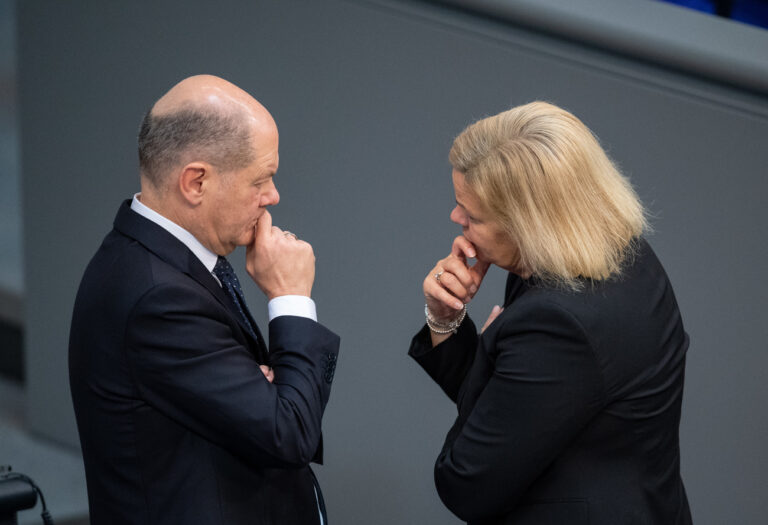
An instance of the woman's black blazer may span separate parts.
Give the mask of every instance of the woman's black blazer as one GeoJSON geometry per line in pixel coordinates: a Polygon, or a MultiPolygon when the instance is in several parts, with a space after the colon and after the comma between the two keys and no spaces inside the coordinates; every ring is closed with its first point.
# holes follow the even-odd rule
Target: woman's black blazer
{"type": "Polygon", "coordinates": [[[691,524],[689,507],[680,474],[679,428],[687,338],[671,285],[659,261],[645,240],[639,239],[636,251],[621,277],[601,282],[585,281],[583,291],[573,292],[553,288],[509,274],[503,312],[480,336],[471,320],[465,320],[456,334],[433,349],[426,326],[414,337],[409,353],[458,405],[458,415],[435,464],[435,483],[444,504],[460,518],[473,524],[580,524],[691,524]]]}

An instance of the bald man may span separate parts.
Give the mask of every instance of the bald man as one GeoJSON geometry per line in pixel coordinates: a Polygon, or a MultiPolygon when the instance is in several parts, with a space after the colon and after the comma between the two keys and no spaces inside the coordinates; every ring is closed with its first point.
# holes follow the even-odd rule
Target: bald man
{"type": "Polygon", "coordinates": [[[143,121],[139,137],[141,191],[121,205],[112,229],[87,267],[77,295],[71,327],[69,353],[70,382],[85,465],[92,525],[215,524],[328,524],[323,499],[309,463],[322,461],[321,419],[329,397],[340,339],[316,320],[315,305],[310,296],[315,274],[312,246],[273,225],[267,207],[280,201],[274,178],[279,163],[277,126],[267,110],[243,90],[218,77],[196,76],[183,80],[157,101],[143,121]],[[226,258],[238,246],[246,246],[246,271],[269,300],[268,346],[245,303],[237,276],[226,258]]]}

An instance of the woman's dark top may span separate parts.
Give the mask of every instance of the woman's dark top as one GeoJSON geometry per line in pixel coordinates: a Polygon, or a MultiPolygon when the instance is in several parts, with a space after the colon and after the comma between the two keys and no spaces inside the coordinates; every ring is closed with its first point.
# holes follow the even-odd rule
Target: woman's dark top
{"type": "Polygon", "coordinates": [[[435,464],[435,483],[444,504],[460,518],[473,524],[593,524],[610,525],[639,524],[691,524],[691,517],[680,473],[679,428],[687,338],[670,282],[650,246],[641,238],[621,277],[599,282],[585,281],[583,291],[575,292],[553,288],[509,274],[503,311],[481,336],[468,318],[454,335],[433,349],[426,326],[414,337],[409,353],[458,405],[458,415],[435,464]]]}

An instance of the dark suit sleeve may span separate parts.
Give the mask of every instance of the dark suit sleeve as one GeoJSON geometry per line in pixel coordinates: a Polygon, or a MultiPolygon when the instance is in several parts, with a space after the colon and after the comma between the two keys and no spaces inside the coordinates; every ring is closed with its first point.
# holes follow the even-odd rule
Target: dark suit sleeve
{"type": "Polygon", "coordinates": [[[228,323],[226,309],[192,286],[156,286],[145,294],[134,307],[125,338],[126,356],[140,395],[144,401],[174,420],[247,461],[259,466],[296,467],[308,464],[318,449],[321,433],[321,418],[330,394],[329,362],[335,362],[339,344],[337,336],[312,320],[294,317],[277,318],[270,323],[271,363],[275,373],[274,384],[267,382],[252,354],[237,342],[228,323]]]}
{"type": "Polygon", "coordinates": [[[452,401],[456,402],[461,385],[472,364],[477,345],[478,337],[474,324],[468,316],[462,323],[456,333],[435,347],[432,347],[430,332],[426,323],[421,331],[414,336],[408,353],[430,376],[443,390],[452,401]]]}
{"type": "Polygon", "coordinates": [[[436,462],[435,477],[438,492],[445,505],[459,517],[470,522],[509,512],[518,502],[520,496],[570,442],[603,405],[604,396],[601,376],[589,343],[576,319],[555,305],[539,305],[509,316],[494,333],[495,339],[483,343],[493,346],[488,353],[481,346],[475,359],[495,359],[490,378],[472,407],[459,406],[459,417],[447,437],[443,449],[436,462]]]}

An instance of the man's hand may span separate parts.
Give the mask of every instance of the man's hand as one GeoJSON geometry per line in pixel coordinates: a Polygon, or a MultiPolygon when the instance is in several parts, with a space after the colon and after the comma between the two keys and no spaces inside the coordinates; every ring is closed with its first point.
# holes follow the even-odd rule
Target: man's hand
{"type": "Polygon", "coordinates": [[[270,213],[265,210],[256,225],[253,243],[246,248],[246,270],[268,299],[285,295],[300,295],[310,297],[315,275],[315,259],[311,245],[304,241],[299,240],[292,234],[287,234],[277,227],[273,226],[270,213]]]}
{"type": "Polygon", "coordinates": [[[273,369],[265,365],[260,365],[260,368],[264,375],[267,380],[271,383],[273,382],[274,378],[274,374],[273,369]]]}
{"type": "Polygon", "coordinates": [[[490,264],[479,260],[469,267],[466,259],[476,257],[476,251],[473,245],[463,236],[457,236],[453,243],[451,254],[437,263],[424,280],[423,287],[426,303],[432,315],[436,320],[446,322],[455,319],[464,305],[469,303],[479,288],[490,264]]]}

